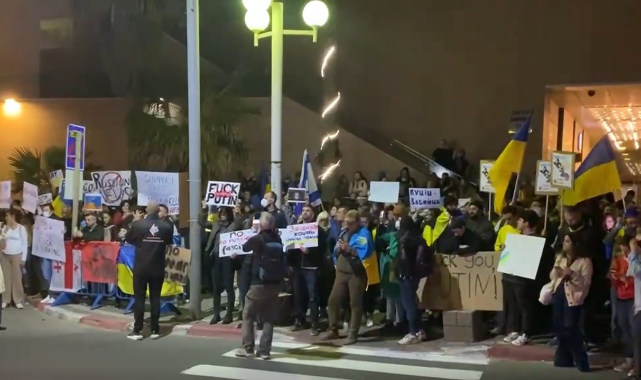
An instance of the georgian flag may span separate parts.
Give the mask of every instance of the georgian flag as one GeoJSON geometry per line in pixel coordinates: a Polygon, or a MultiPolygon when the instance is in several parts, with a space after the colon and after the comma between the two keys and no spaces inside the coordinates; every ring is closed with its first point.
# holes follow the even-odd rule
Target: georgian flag
{"type": "Polygon", "coordinates": [[[81,250],[72,248],[71,243],[65,243],[65,248],[66,262],[53,261],[52,266],[52,274],[50,286],[50,291],[59,292],[76,292],[82,288],[81,271],[82,255],[81,250]]]}

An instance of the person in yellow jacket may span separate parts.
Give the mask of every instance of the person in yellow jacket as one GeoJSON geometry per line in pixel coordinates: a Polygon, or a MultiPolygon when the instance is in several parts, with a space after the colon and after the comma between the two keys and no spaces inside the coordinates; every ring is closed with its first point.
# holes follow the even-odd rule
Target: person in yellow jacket
{"type": "Polygon", "coordinates": [[[516,228],[516,224],[518,219],[518,210],[513,206],[507,206],[502,209],[501,217],[494,229],[498,229],[497,236],[494,247],[495,251],[499,251],[503,250],[507,236],[507,235],[512,234],[520,234],[520,231],[516,228]]]}

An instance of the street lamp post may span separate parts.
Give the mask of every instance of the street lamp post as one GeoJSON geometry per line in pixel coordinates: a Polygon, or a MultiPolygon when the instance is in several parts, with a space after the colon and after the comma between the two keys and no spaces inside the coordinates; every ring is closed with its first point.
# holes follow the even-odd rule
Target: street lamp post
{"type": "Polygon", "coordinates": [[[284,35],[311,36],[315,43],[317,39],[317,29],[325,24],[330,16],[326,4],[319,0],[313,0],[307,3],[303,11],[304,22],[312,28],[308,30],[294,30],[284,29],[284,16],[282,0],[242,0],[247,12],[244,19],[247,26],[254,34],[254,45],[258,47],[259,39],[271,37],[272,41],[271,63],[272,67],[271,78],[271,188],[278,196],[277,206],[280,206],[282,191],[281,171],[282,135],[282,102],[283,70],[283,43],[284,35]],[[270,21],[268,10],[271,5],[271,31],[265,31],[269,25],[270,21]]]}

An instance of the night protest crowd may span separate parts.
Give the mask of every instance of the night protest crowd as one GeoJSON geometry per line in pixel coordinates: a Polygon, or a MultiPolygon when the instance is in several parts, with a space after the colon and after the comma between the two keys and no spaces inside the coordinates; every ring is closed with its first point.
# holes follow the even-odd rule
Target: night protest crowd
{"type": "MultiPolygon", "coordinates": [[[[198,220],[202,227],[204,292],[212,293],[214,310],[210,324],[234,324],[234,311],[238,310],[236,326],[243,329],[243,344],[238,356],[254,355],[254,327],[264,329],[257,355],[268,360],[273,324],[290,324],[292,331],[308,330],[311,335],[327,340],[339,339],[341,330],[347,335],[346,344],[356,344],[361,327],[378,328],[388,334],[398,334],[400,345],[417,344],[428,339],[430,331],[439,324],[439,311],[421,310],[416,294],[420,280],[432,274],[434,253],[460,255],[502,250],[508,233],[546,237],[546,244],[535,280],[503,274],[503,312],[489,313],[486,319],[492,334],[515,346],[524,346],[542,337],[557,346],[555,365],[589,371],[587,351],[596,346],[619,350],[626,360],[614,369],[637,378],[641,375],[641,313],[641,278],[639,209],[635,206],[636,195],[632,190],[616,203],[612,193],[566,208],[552,196],[546,213],[546,200],[535,196],[531,184],[524,178],[519,185],[517,201],[503,207],[501,214],[488,217],[487,202],[462,177],[431,174],[425,183],[417,184],[406,167],[392,181],[399,182],[399,200],[395,205],[368,202],[369,182],[359,171],[351,179],[339,178],[333,201],[316,208],[306,203],[298,214],[287,200],[288,180],[283,181],[283,208],[276,208],[277,197],[264,182],[251,175],[242,179],[242,194],[236,207],[211,207],[204,203],[198,220]],[[268,259],[283,252],[277,229],[293,224],[318,222],[318,247],[288,249],[283,268],[268,259]],[[254,254],[220,257],[220,234],[251,228],[261,232],[246,242],[244,250],[254,254]],[[409,188],[441,188],[442,208],[417,210],[409,208],[409,188]],[[291,306],[279,301],[282,292],[292,294],[291,306]],[[460,204],[459,199],[471,199],[467,204],[460,204]],[[605,332],[603,320],[611,327],[605,332]]],[[[51,277],[51,261],[27,254],[31,246],[31,228],[35,216],[23,210],[19,201],[14,201],[10,210],[3,212],[1,269],[4,275],[2,307],[23,308],[26,293],[39,294],[49,303],[53,297],[46,291],[51,277]]],[[[100,241],[122,241],[135,220],[144,220],[147,208],[135,206],[135,199],[124,201],[119,208],[105,207],[102,213],[84,213],[78,232],[72,232],[70,207],[58,199],[41,207],[41,215],[65,221],[65,240],[100,241]]],[[[155,205],[153,216],[177,226],[177,222],[164,205],[155,205]]],[[[189,233],[174,228],[173,244],[189,233]]],[[[388,180],[383,172],[377,180],[388,180]]]]}

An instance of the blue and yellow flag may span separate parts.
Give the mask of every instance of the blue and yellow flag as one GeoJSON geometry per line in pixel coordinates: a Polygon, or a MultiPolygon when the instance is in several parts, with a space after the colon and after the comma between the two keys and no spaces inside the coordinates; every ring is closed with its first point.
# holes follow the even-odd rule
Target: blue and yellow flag
{"type": "Polygon", "coordinates": [[[494,204],[495,212],[499,215],[503,206],[506,192],[513,174],[521,171],[523,164],[524,157],[531,124],[531,115],[517,132],[493,165],[489,172],[489,178],[495,190],[495,200],[494,204]]]}
{"type": "Polygon", "coordinates": [[[620,190],[622,186],[617,167],[614,152],[607,135],[597,142],[575,173],[574,189],[570,189],[564,190],[562,196],[564,205],[569,206],[573,206],[585,200],[612,192],[620,190]]]}
{"type": "MultiPolygon", "coordinates": [[[[130,295],[134,295],[133,286],[133,273],[132,271],[134,266],[135,252],[135,247],[131,245],[125,244],[120,247],[117,266],[118,272],[118,286],[123,293],[130,295]]],[[[183,288],[181,284],[165,281],[162,286],[161,295],[163,297],[175,296],[183,293],[183,288]]]]}

